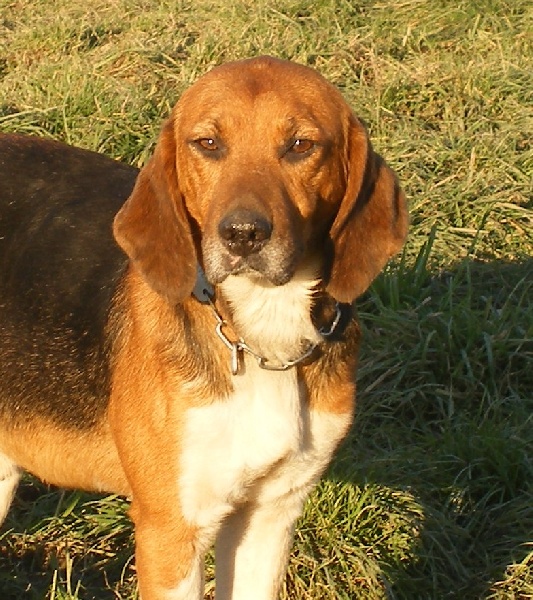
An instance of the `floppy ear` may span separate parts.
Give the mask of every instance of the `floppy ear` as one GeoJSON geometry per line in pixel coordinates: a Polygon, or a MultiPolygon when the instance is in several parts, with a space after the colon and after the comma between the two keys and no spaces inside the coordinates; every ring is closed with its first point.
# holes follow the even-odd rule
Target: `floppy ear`
{"type": "Polygon", "coordinates": [[[179,190],[176,169],[176,146],[172,117],[164,125],[153,156],[141,171],[131,194],[115,217],[113,230],[116,240],[129,257],[134,267],[138,269],[150,286],[172,304],[180,302],[190,294],[194,286],[196,278],[196,255],[192,236],[183,201],[179,190]]]}
{"type": "Polygon", "coordinates": [[[408,226],[408,216],[405,199],[394,173],[380,156],[373,151],[366,130],[358,120],[352,116],[349,128],[347,151],[347,184],[344,197],[330,231],[330,238],[334,249],[329,281],[327,288],[329,293],[340,302],[351,302],[365,291],[384,266],[390,257],[400,250],[406,237],[408,226]]]}

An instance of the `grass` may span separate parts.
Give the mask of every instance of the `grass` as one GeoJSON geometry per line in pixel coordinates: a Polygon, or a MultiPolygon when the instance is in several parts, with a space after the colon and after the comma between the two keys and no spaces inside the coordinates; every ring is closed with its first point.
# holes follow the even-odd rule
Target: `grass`
{"type": "MultiPolygon", "coordinates": [[[[533,242],[531,141],[533,96],[532,7],[526,0],[380,0],[167,1],[135,0],[0,0],[0,129],[54,137],[141,166],[149,154],[163,118],[184,89],[211,66],[235,58],[268,53],[313,65],[336,84],[368,125],[375,145],[397,171],[411,203],[412,227],[406,250],[357,304],[366,336],[359,376],[358,412],[353,431],[328,474],[308,503],[299,525],[283,598],[292,600],[321,599],[527,599],[533,597],[533,242]]],[[[53,491],[28,478],[23,484],[0,536],[0,590],[2,599],[129,599],[135,597],[132,537],[124,500],[53,491]]],[[[213,564],[209,558],[206,597],[212,597],[213,564]]]]}

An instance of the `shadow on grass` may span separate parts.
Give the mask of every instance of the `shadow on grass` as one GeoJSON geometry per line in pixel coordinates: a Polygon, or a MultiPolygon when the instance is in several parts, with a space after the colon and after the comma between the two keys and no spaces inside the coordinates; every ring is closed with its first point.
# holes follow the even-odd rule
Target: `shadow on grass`
{"type": "Polygon", "coordinates": [[[114,600],[133,597],[135,578],[132,556],[133,552],[133,530],[127,515],[127,503],[119,497],[87,494],[79,492],[64,492],[44,485],[27,476],[19,486],[13,505],[0,534],[0,590],[2,600],[41,600],[45,598],[82,598],[86,600],[114,600]]]}
{"type": "MultiPolygon", "coordinates": [[[[427,599],[530,598],[533,591],[533,565],[530,558],[533,539],[533,260],[519,263],[461,263],[455,272],[433,278],[423,272],[410,272],[382,279],[361,305],[360,316],[366,330],[359,377],[358,408],[354,429],[331,473],[335,481],[349,481],[366,493],[385,487],[404,495],[406,501],[390,508],[389,523],[399,522],[395,534],[404,542],[382,550],[376,558],[383,578],[384,597],[396,599],[427,599]],[[392,513],[412,504],[412,517],[403,520],[392,513]],[[519,566],[530,555],[526,565],[519,566]]],[[[356,541],[358,522],[354,523],[356,541]]]]}

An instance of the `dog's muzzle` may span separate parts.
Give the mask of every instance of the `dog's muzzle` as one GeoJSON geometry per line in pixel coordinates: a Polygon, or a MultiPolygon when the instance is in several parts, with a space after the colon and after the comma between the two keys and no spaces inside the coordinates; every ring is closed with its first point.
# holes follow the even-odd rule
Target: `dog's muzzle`
{"type": "Polygon", "coordinates": [[[218,233],[223,244],[231,254],[240,257],[245,258],[260,251],[270,238],[272,233],[272,223],[263,216],[256,212],[246,209],[238,209],[226,215],[220,222],[218,226],[218,233]]]}
{"type": "Polygon", "coordinates": [[[301,256],[303,248],[295,232],[275,225],[274,221],[262,211],[253,208],[240,206],[228,211],[218,222],[211,225],[202,241],[202,247],[204,267],[209,280],[214,285],[223,282],[228,275],[247,275],[266,279],[270,283],[277,286],[287,283],[293,275],[298,261],[301,256]]]}

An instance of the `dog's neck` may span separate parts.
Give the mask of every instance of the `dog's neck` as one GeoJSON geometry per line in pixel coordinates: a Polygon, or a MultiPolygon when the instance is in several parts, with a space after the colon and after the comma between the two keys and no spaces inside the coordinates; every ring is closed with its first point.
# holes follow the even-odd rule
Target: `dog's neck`
{"type": "Polygon", "coordinates": [[[293,360],[302,354],[311,345],[317,345],[322,339],[313,322],[312,316],[313,298],[318,282],[312,271],[302,269],[285,285],[277,286],[242,276],[230,276],[219,286],[221,300],[229,314],[229,320],[237,336],[243,339],[254,351],[270,360],[282,363],[293,360]]]}
{"type": "Polygon", "coordinates": [[[244,353],[255,359],[261,367],[270,370],[283,370],[302,363],[306,364],[315,354],[317,347],[325,341],[339,339],[352,315],[351,306],[340,304],[323,289],[321,279],[316,276],[317,267],[301,267],[289,282],[281,287],[273,285],[263,279],[241,275],[229,277],[214,289],[207,281],[204,273],[199,265],[197,282],[192,295],[201,303],[210,305],[217,322],[216,329],[217,334],[231,354],[231,367],[233,374],[238,374],[244,353]]]}

